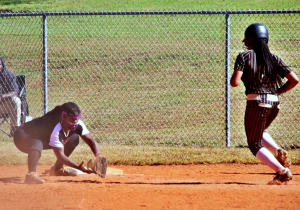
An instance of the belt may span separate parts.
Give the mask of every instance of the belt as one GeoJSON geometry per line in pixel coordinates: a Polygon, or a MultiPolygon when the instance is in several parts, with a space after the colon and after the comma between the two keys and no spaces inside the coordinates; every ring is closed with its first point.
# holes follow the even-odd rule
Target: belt
{"type": "MultiPolygon", "coordinates": [[[[267,101],[278,102],[279,100],[277,95],[267,94],[266,93],[266,98],[265,98],[267,101]]],[[[247,100],[260,100],[262,99],[260,94],[249,94],[245,97],[247,97],[247,100]]]]}

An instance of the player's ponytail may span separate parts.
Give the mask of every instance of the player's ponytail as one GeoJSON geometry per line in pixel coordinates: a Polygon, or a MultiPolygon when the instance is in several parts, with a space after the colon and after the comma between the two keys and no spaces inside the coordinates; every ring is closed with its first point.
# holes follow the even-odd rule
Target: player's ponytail
{"type": "Polygon", "coordinates": [[[257,39],[255,44],[253,48],[257,56],[257,59],[258,65],[264,65],[265,69],[265,73],[268,79],[269,78],[272,85],[277,88],[281,87],[283,85],[283,81],[278,72],[278,68],[282,68],[278,63],[275,56],[271,53],[269,48],[268,45],[268,39],[264,38],[261,38],[257,39]]]}

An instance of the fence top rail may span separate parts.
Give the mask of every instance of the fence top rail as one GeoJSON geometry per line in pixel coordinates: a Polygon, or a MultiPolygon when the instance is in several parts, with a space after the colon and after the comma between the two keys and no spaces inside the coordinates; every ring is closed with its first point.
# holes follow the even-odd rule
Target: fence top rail
{"type": "Polygon", "coordinates": [[[294,9],[288,9],[284,10],[180,10],[158,11],[100,11],[96,12],[86,11],[81,11],[75,12],[77,11],[59,12],[0,12],[0,17],[9,16],[51,16],[78,15],[174,15],[195,14],[199,14],[203,15],[208,14],[275,14],[300,13],[300,10],[294,9]]]}

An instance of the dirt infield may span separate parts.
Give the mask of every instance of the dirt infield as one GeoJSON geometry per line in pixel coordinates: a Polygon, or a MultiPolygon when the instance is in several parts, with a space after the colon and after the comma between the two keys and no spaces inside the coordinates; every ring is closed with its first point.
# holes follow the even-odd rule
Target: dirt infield
{"type": "Polygon", "coordinates": [[[199,209],[299,209],[300,203],[300,166],[292,166],[293,180],[286,185],[267,185],[273,176],[272,171],[264,165],[217,164],[219,165],[195,165],[173,166],[110,166],[110,168],[122,169],[124,174],[109,174],[103,179],[94,174],[82,175],[75,177],[54,177],[44,173],[51,167],[47,165],[38,165],[38,172],[47,182],[40,185],[30,185],[24,184],[24,177],[27,170],[27,165],[15,166],[0,166],[0,209],[4,210],[27,209],[51,210],[56,209],[83,209],[124,210],[149,209],[153,210],[180,209],[194,210],[199,209]]]}

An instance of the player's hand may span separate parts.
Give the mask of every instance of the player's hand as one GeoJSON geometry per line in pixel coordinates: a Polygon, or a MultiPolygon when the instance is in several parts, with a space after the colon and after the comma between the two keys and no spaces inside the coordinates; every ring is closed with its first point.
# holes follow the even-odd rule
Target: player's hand
{"type": "Polygon", "coordinates": [[[79,164],[78,169],[82,171],[83,172],[90,174],[90,173],[94,173],[94,171],[90,169],[88,169],[88,168],[84,166],[84,161],[82,161],[80,165],[79,164]]]}

